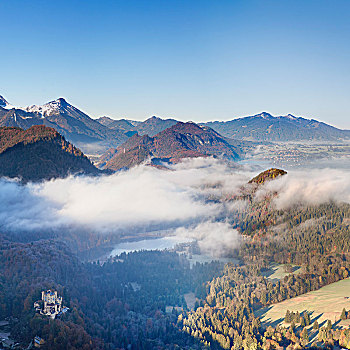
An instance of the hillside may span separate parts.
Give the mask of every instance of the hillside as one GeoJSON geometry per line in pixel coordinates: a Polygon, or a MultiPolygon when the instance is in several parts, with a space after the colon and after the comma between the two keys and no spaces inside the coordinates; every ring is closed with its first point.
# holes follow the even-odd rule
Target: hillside
{"type": "Polygon", "coordinates": [[[296,117],[290,114],[286,116],[281,116],[275,117],[268,113],[264,112],[256,115],[237,119],[229,121],[214,121],[201,124],[212,128],[225,137],[254,141],[332,141],[346,139],[350,139],[350,131],[338,129],[325,123],[312,119],[307,119],[300,117],[296,117]]]}
{"type": "Polygon", "coordinates": [[[93,145],[99,143],[107,147],[115,147],[125,141],[129,137],[124,134],[122,130],[112,130],[96,121],[80,110],[72,105],[62,98],[55,100],[41,106],[35,105],[24,108],[11,107],[5,99],[1,96],[2,106],[0,104],[0,126],[7,126],[18,127],[26,129],[34,125],[44,125],[52,127],[67,138],[71,142],[84,146],[87,144],[93,145]]]}
{"type": "Polygon", "coordinates": [[[41,126],[33,126],[26,130],[13,127],[0,127],[0,176],[4,176],[12,178],[18,177],[25,181],[37,181],[60,177],[64,177],[72,173],[76,173],[81,172],[89,174],[98,174],[99,170],[94,167],[86,156],[81,151],[65,140],[65,138],[52,128],[41,126]]]}
{"type": "Polygon", "coordinates": [[[209,128],[201,127],[193,123],[186,123],[178,122],[177,124],[159,133],[153,137],[149,137],[148,135],[140,136],[136,134],[119,147],[117,149],[117,153],[110,152],[111,157],[106,163],[105,167],[109,169],[116,170],[120,169],[120,164],[128,164],[128,168],[141,162],[150,157],[163,159],[172,162],[176,162],[183,158],[190,157],[218,156],[230,159],[237,159],[239,156],[239,150],[230,144],[217,133],[209,128]],[[130,161],[130,157],[137,160],[137,162],[130,161]]]}
{"type": "Polygon", "coordinates": [[[127,150],[123,152],[106,163],[107,164],[106,168],[109,169],[116,170],[123,169],[127,169],[140,164],[153,156],[150,152],[146,147],[142,146],[138,146],[138,147],[127,150]]]}
{"type": "Polygon", "coordinates": [[[288,173],[287,172],[281,169],[272,168],[262,172],[248,182],[250,183],[263,184],[267,181],[272,180],[280,176],[286,175],[288,173]]]}

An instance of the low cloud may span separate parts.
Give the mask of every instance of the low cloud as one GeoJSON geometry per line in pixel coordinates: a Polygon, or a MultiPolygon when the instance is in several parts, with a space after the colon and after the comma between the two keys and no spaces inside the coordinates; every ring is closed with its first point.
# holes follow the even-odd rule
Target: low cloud
{"type": "Polygon", "coordinates": [[[108,230],[112,231],[137,225],[145,225],[157,223],[165,223],[184,222],[208,215],[212,216],[217,214],[220,209],[217,205],[204,203],[200,195],[190,187],[180,185],[173,181],[156,169],[145,167],[139,167],[126,172],[98,178],[83,177],[52,181],[34,189],[35,193],[45,199],[54,202],[59,209],[55,213],[60,217],[65,218],[68,222],[83,226],[92,227],[96,230],[108,230]]]}
{"type": "Polygon", "coordinates": [[[256,197],[262,196],[267,192],[273,191],[278,193],[275,199],[276,208],[283,209],[298,205],[314,205],[326,203],[331,201],[336,202],[343,202],[350,203],[350,179],[348,170],[336,169],[310,169],[306,170],[302,170],[290,171],[288,174],[268,183],[257,192],[256,197]]]}
{"type": "MultiPolygon", "coordinates": [[[[0,179],[0,232],[43,232],[52,232],[65,235],[74,232],[123,235],[168,230],[179,237],[197,240],[202,252],[217,257],[230,253],[240,242],[240,235],[226,220],[233,217],[235,212],[245,212],[247,203],[243,201],[222,202],[218,200],[226,195],[230,198],[255,175],[249,168],[238,167],[212,158],[186,159],[181,163],[172,166],[169,172],[143,165],[124,172],[120,172],[113,175],[97,177],[71,177],[34,184],[23,185],[13,180],[0,179]]],[[[267,183],[257,191],[256,196],[262,196],[271,191],[278,192],[274,203],[278,209],[300,204],[313,205],[333,201],[350,203],[350,182],[347,170],[321,169],[291,171],[286,175],[267,183]]]]}
{"type": "Polygon", "coordinates": [[[174,232],[177,236],[189,239],[196,240],[202,253],[215,257],[220,257],[232,253],[235,248],[238,248],[241,240],[239,232],[226,222],[216,222],[208,221],[199,224],[192,228],[179,228],[174,232]]]}
{"type": "Polygon", "coordinates": [[[3,179],[0,180],[0,216],[2,231],[43,231],[48,230],[60,232],[71,230],[104,233],[133,233],[187,226],[223,216],[226,209],[223,204],[207,199],[213,195],[218,195],[224,191],[234,191],[248,179],[242,174],[238,174],[236,170],[213,158],[188,160],[174,166],[171,171],[164,171],[146,166],[136,167],[126,172],[120,172],[113,175],[97,177],[69,177],[65,179],[58,179],[37,184],[21,185],[17,182],[3,179]]]}

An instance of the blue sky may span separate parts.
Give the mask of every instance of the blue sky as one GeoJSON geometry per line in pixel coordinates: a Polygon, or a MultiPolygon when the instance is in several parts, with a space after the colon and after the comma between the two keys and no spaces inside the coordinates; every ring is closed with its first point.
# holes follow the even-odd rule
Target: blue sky
{"type": "Polygon", "coordinates": [[[324,121],[339,127],[350,128],[350,1],[301,1],[297,0],[225,1],[188,0],[136,1],[100,1],[84,0],[38,1],[0,0],[0,94],[15,105],[41,104],[62,96],[93,117],[108,115],[115,118],[125,117],[142,120],[152,115],[195,121],[226,120],[266,111],[279,115],[290,113],[324,121]]]}

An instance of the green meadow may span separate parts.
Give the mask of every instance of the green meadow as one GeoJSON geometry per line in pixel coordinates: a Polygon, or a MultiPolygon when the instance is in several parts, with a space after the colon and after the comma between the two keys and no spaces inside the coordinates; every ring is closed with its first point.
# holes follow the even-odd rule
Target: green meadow
{"type": "Polygon", "coordinates": [[[294,311],[294,312],[298,311],[301,313],[307,310],[310,314],[312,323],[316,318],[318,322],[321,325],[329,319],[333,322],[342,327],[349,326],[350,320],[340,321],[340,316],[343,309],[350,310],[350,279],[348,278],[339,282],[333,283],[318,290],[310,292],[288,300],[272,305],[267,308],[262,309],[257,312],[257,315],[261,317],[261,321],[269,325],[283,324],[285,315],[287,310],[294,311]]]}

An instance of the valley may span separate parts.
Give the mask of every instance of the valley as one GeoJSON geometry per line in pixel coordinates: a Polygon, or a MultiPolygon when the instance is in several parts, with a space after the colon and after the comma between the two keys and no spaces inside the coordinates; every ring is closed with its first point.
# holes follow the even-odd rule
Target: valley
{"type": "Polygon", "coordinates": [[[17,0],[0,2],[1,21],[0,88],[0,350],[350,350],[350,45],[350,0],[285,1],[173,1],[17,0]]]}
{"type": "Polygon", "coordinates": [[[328,143],[311,142],[299,143],[301,142],[291,143],[271,143],[257,146],[257,147],[252,154],[248,154],[246,158],[242,161],[243,163],[258,164],[260,163],[276,167],[288,168],[305,167],[314,167],[315,165],[325,167],[334,165],[338,168],[349,164],[350,144],[346,141],[339,143],[328,142],[328,143]]]}
{"type": "MultiPolygon", "coordinates": [[[[65,346],[107,348],[111,346],[124,347],[131,343],[134,348],[159,346],[167,348],[175,345],[185,349],[227,349],[251,346],[265,348],[271,346],[316,346],[322,348],[329,342],[341,345],[346,343],[348,329],[346,320],[339,322],[343,307],[348,313],[347,288],[350,268],[348,236],[349,232],[350,208],[348,203],[300,204],[278,209],[275,202],[282,194],[271,192],[270,186],[284,179],[288,180],[292,175],[280,169],[271,169],[247,179],[244,174],[236,174],[239,168],[222,168],[220,182],[211,182],[211,172],[221,166],[219,161],[203,158],[204,163],[181,170],[181,162],[172,172],[151,168],[144,174],[157,174],[158,178],[188,178],[190,173],[199,183],[190,181],[191,192],[196,188],[207,199],[204,205],[220,206],[222,212],[215,214],[227,220],[189,226],[185,229],[181,226],[164,230],[135,230],[133,234],[123,234],[118,238],[110,232],[108,236],[90,234],[87,246],[79,243],[82,254],[98,247],[108,249],[103,255],[81,261],[74,251],[80,237],[57,231],[52,238],[41,235],[26,242],[18,236],[1,235],[0,255],[2,282],[0,298],[0,318],[9,321],[11,338],[25,345],[37,334],[53,348],[65,346]],[[71,311],[55,321],[55,328],[50,327],[45,317],[35,314],[30,304],[36,300],[42,288],[52,288],[59,291],[71,311]],[[297,324],[294,329],[282,321],[287,310],[310,315],[312,326],[316,317],[322,331],[315,331],[297,324]],[[242,184],[235,188],[226,184],[233,177],[242,184]],[[331,328],[324,331],[329,318],[332,323],[331,328]],[[247,326],[248,319],[252,326],[247,326]]],[[[139,174],[136,168],[128,173],[116,174],[119,183],[126,175],[139,174]]],[[[111,174],[104,179],[112,182],[111,174]]],[[[220,179],[215,171],[213,179],[220,179]]]]}
{"type": "Polygon", "coordinates": [[[249,137],[231,133],[224,124],[183,122],[153,117],[141,123],[126,119],[115,120],[105,117],[95,121],[62,98],[42,106],[19,109],[4,103],[0,108],[5,126],[0,128],[0,200],[0,321],[7,323],[0,342],[23,350],[35,339],[43,339],[43,349],[197,349],[324,349],[350,346],[348,287],[350,268],[349,146],[347,133],[304,119],[258,115],[244,120],[261,126],[261,134],[266,120],[274,126],[293,123],[309,130],[302,138],[298,131],[288,143],[251,132],[249,137]],[[43,290],[58,291],[69,311],[50,321],[32,307],[43,290]],[[83,141],[88,157],[77,147],[83,141]],[[325,140],[319,138],[327,130],[332,131],[325,140]]]}

